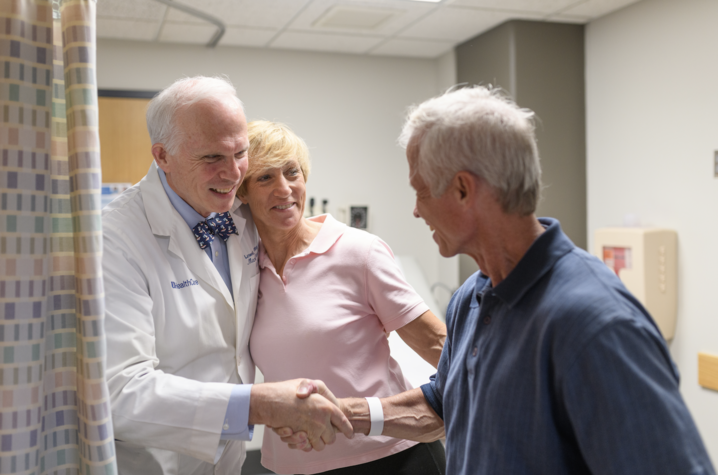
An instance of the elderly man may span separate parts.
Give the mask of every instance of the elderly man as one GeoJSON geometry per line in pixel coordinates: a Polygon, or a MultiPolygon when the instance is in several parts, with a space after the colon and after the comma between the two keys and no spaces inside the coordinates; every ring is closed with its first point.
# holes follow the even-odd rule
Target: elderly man
{"type": "MultiPolygon", "coordinates": [[[[664,341],[650,316],[605,265],[576,246],[563,234],[557,220],[534,217],[540,190],[540,170],[532,114],[495,92],[481,86],[454,91],[423,103],[410,113],[401,137],[407,149],[411,186],[416,190],[415,216],[426,220],[443,257],[464,253],[475,259],[481,271],[469,278],[453,297],[447,312],[448,335],[436,375],[424,387],[377,401],[347,399],[340,402],[357,432],[424,440],[440,436],[445,426],[447,467],[449,474],[572,474],[711,474],[715,473],[678,387],[678,375],[664,341]]],[[[288,443],[307,448],[300,435],[280,430],[288,443]]],[[[311,384],[300,389],[300,394],[311,391],[311,384]]]]}
{"type": "Polygon", "coordinates": [[[254,366],[247,347],[256,305],[259,274],[257,264],[258,238],[250,213],[234,196],[247,170],[247,126],[242,106],[232,85],[224,79],[199,77],[176,81],[152,100],[146,114],[154,161],[146,177],[107,207],[103,214],[104,255],[103,263],[106,297],[107,372],[120,473],[152,474],[239,473],[244,459],[244,440],[250,440],[253,424],[281,425],[308,432],[310,440],[321,448],[335,439],[333,424],[351,436],[351,427],[339,408],[320,395],[303,401],[294,396],[299,381],[254,385],[254,366]]]}

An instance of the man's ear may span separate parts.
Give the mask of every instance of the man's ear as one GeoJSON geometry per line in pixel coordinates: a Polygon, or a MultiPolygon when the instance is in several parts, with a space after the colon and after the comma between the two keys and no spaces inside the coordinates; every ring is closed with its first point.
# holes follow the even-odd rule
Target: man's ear
{"type": "Polygon", "coordinates": [[[159,143],[152,144],[152,154],[157,165],[160,168],[166,173],[170,172],[170,167],[167,158],[167,153],[165,148],[163,144],[159,143]]]}
{"type": "Polygon", "coordinates": [[[456,199],[460,202],[465,202],[473,200],[474,197],[477,190],[477,177],[468,171],[459,171],[453,178],[450,184],[452,191],[456,195],[456,199]]]}
{"type": "Polygon", "coordinates": [[[247,198],[246,197],[246,187],[244,188],[240,188],[237,192],[236,196],[243,204],[247,204],[248,202],[247,198]]]}

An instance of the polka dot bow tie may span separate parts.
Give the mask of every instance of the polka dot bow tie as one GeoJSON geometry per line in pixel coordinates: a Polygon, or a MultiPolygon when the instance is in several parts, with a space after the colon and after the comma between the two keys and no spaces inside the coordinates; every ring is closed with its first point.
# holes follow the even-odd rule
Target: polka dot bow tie
{"type": "Polygon", "coordinates": [[[222,238],[226,242],[231,234],[238,234],[236,227],[229,212],[218,214],[199,223],[193,229],[194,234],[201,249],[208,247],[213,240],[215,234],[222,238]]]}

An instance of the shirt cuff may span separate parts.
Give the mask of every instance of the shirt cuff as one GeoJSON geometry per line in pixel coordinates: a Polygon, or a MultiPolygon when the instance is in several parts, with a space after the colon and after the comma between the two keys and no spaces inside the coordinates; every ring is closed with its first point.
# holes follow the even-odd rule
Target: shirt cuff
{"type": "Polygon", "coordinates": [[[437,396],[435,386],[435,379],[436,375],[433,375],[429,383],[425,384],[420,387],[425,398],[427,402],[441,419],[444,420],[443,413],[443,405],[439,397],[437,396]]]}
{"type": "Polygon", "coordinates": [[[233,386],[224,420],[220,440],[239,440],[248,441],[252,439],[254,426],[248,424],[250,401],[250,397],[252,384],[242,384],[233,386]]]}

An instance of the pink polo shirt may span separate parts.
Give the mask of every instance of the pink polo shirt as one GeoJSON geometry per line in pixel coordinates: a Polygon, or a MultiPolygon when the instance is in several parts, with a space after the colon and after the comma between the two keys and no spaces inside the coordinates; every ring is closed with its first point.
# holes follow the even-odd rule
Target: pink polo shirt
{"type": "MultiPolygon", "coordinates": [[[[302,377],[323,380],[337,397],[385,397],[411,389],[398,364],[390,355],[387,334],[402,327],[427,311],[428,307],[403,277],[389,247],[378,237],[338,222],[328,214],[310,219],[324,224],[308,249],[287,261],[282,281],[260,243],[259,265],[261,274],[259,296],[250,347],[254,361],[269,383],[302,377]]],[[[369,437],[359,434],[350,440],[338,433],[335,443],[321,451],[308,453],[288,449],[271,430],[265,430],[262,450],[262,465],[277,473],[311,474],[376,460],[412,447],[416,442],[381,436],[369,437]]]]}

